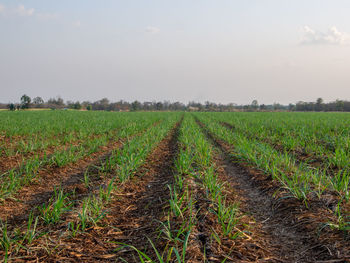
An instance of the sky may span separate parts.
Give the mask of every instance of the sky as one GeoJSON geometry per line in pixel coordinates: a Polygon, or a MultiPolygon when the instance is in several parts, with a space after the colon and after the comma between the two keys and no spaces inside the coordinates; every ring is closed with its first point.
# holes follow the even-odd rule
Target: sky
{"type": "Polygon", "coordinates": [[[0,103],[17,102],[22,94],[26,94],[32,97],[40,96],[45,100],[60,95],[64,100],[95,101],[105,97],[112,101],[124,100],[129,101],[190,101],[246,104],[255,99],[260,103],[270,104],[275,102],[286,104],[302,101],[314,101],[321,96],[326,102],[338,99],[350,100],[350,0],[160,0],[56,0],[0,0],[0,103]]]}

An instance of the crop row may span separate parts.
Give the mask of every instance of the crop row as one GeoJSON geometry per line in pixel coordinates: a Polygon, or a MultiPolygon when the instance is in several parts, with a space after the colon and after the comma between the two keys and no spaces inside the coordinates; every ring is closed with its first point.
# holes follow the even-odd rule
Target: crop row
{"type": "Polygon", "coordinates": [[[63,223],[67,233],[59,236],[62,238],[69,238],[85,232],[90,228],[102,222],[108,210],[108,204],[112,198],[117,198],[113,195],[121,184],[129,180],[143,163],[150,152],[169,131],[178,117],[178,115],[173,115],[163,120],[158,126],[151,126],[146,132],[130,138],[131,133],[135,134],[138,130],[134,129],[127,134],[125,132],[123,136],[128,137],[124,143],[123,147],[115,149],[106,160],[104,160],[97,166],[89,167],[81,180],[89,194],[81,199],[77,198],[76,192],[67,192],[59,186],[54,190],[51,198],[45,203],[37,207],[33,208],[32,212],[28,218],[26,225],[15,226],[9,226],[4,221],[0,232],[2,253],[6,260],[22,253],[28,253],[33,243],[54,234],[56,229],[60,230],[63,223]]]}
{"type": "Polygon", "coordinates": [[[162,250],[158,250],[152,242],[156,257],[154,258],[133,246],[138,253],[140,262],[205,262],[209,259],[224,262],[229,258],[230,251],[228,243],[232,244],[243,232],[238,228],[240,215],[237,203],[226,197],[227,189],[225,182],[219,179],[214,157],[215,151],[191,116],[186,115],[181,126],[179,136],[179,153],[175,160],[175,183],[168,186],[170,193],[170,204],[166,220],[161,223],[158,235],[162,237],[166,244],[162,250]]]}
{"type": "Polygon", "coordinates": [[[196,115],[211,133],[217,138],[232,146],[230,147],[231,155],[236,161],[256,168],[266,174],[270,175],[274,180],[278,181],[282,188],[288,191],[294,197],[304,202],[307,207],[309,201],[315,197],[320,198],[331,192],[335,194],[338,202],[336,206],[335,213],[338,217],[338,222],[326,222],[333,227],[346,231],[350,230],[350,223],[347,217],[348,211],[344,210],[349,200],[349,186],[350,174],[348,170],[342,170],[331,176],[323,169],[309,166],[308,164],[298,160],[292,155],[285,151],[280,151],[262,140],[249,136],[248,126],[246,132],[234,129],[221,124],[220,121],[214,121],[210,116],[196,115]]]}
{"type": "Polygon", "coordinates": [[[0,132],[4,134],[0,142],[0,157],[8,157],[18,155],[25,155],[31,153],[39,154],[37,152],[44,153],[48,149],[54,149],[59,148],[65,145],[76,144],[84,140],[88,140],[107,135],[113,135],[115,130],[125,126],[131,122],[142,122],[147,119],[159,119],[161,115],[153,114],[148,116],[148,113],[138,113],[127,115],[123,113],[109,113],[103,112],[99,113],[91,112],[45,112],[39,112],[13,113],[6,118],[3,115],[10,113],[0,113],[0,117],[3,122],[1,123],[0,132]]]}
{"type": "Polygon", "coordinates": [[[286,114],[287,120],[279,119],[278,115],[273,118],[267,119],[265,114],[260,116],[256,115],[250,115],[243,119],[241,115],[233,115],[220,114],[213,116],[217,121],[221,121],[230,124],[238,132],[244,133],[252,137],[255,137],[260,140],[264,140],[288,152],[292,152],[299,156],[305,161],[311,163],[316,163],[326,168],[331,168],[339,170],[345,170],[349,168],[349,164],[348,160],[350,156],[350,135],[347,126],[343,126],[339,119],[333,120],[323,115],[324,120],[306,118],[299,115],[294,116],[295,119],[289,120],[286,114]]]}
{"type": "MultiPolygon", "coordinates": [[[[243,214],[237,201],[245,199],[232,190],[234,185],[218,160],[228,153],[234,162],[257,171],[255,176],[268,175],[269,184],[278,185],[280,191],[265,194],[271,199],[292,200],[307,208],[313,204],[324,205],[320,201],[331,196],[336,205],[334,209],[336,221],[320,222],[324,225],[347,233],[350,229],[348,214],[350,173],[347,166],[339,167],[331,173],[324,163],[318,167],[307,160],[303,160],[297,153],[305,150],[304,146],[313,143],[325,151],[323,157],[335,155],[337,151],[330,149],[326,133],[341,136],[346,142],[347,130],[346,126],[319,130],[312,136],[307,130],[304,136],[300,130],[315,129],[325,120],[316,118],[314,127],[304,119],[288,120],[287,124],[277,113],[277,120],[260,119],[254,115],[215,113],[203,113],[185,114],[180,122],[180,113],[168,113],[149,115],[141,113],[132,117],[113,132],[102,133],[90,142],[79,145],[73,150],[58,152],[46,158],[36,158],[39,164],[26,167],[33,159],[28,159],[20,168],[7,171],[0,179],[5,183],[0,186],[0,193],[4,203],[24,186],[31,184],[50,168],[69,166],[73,162],[78,161],[112,142],[118,141],[123,142],[108,149],[108,155],[87,167],[84,173],[74,175],[76,185],[70,188],[66,185],[57,184],[50,192],[51,196],[28,212],[25,221],[16,223],[0,222],[0,256],[6,260],[33,259],[38,255],[59,253],[76,242],[94,237],[94,233],[111,233],[115,230],[122,233],[100,242],[110,242],[114,244],[105,256],[114,259],[120,251],[134,251],[140,262],[218,262],[233,261],[239,245],[244,243],[250,230],[254,228],[248,218],[254,218],[243,214]],[[131,220],[136,225],[126,229],[109,224],[111,210],[118,217],[117,203],[130,192],[123,192],[130,185],[134,187],[143,186],[136,191],[139,199],[149,190],[151,194],[158,194],[161,189],[156,189],[160,184],[153,184],[153,179],[167,181],[167,193],[151,200],[145,199],[145,210],[139,208],[139,204],[132,193],[128,207],[152,215],[152,205],[159,197],[159,204],[164,210],[152,218],[159,227],[148,232],[149,246],[132,244],[133,237],[126,237],[126,233],[133,233],[140,237],[139,229],[151,227],[137,224],[143,220],[131,220]],[[161,141],[178,130],[176,138],[177,152],[170,155],[173,160],[173,173],[163,178],[161,172],[154,178],[145,176],[146,183],[142,184],[143,176],[147,173],[143,167],[161,141]],[[298,125],[300,129],[290,126],[289,122],[298,125]],[[224,154],[215,146],[223,146],[224,154]],[[218,144],[213,144],[210,138],[214,138],[218,144]],[[117,242],[119,237],[127,242],[117,242]],[[298,142],[291,142],[294,135],[298,142]]],[[[321,157],[310,146],[307,151],[309,155],[321,157]]],[[[249,169],[243,180],[253,175],[249,169]]],[[[164,168],[170,167],[169,157],[164,168]]],[[[166,151],[174,148],[167,145],[166,151]]],[[[129,215],[141,216],[136,212],[129,215]]]]}
{"type": "Polygon", "coordinates": [[[38,179],[39,173],[44,167],[62,167],[72,163],[74,163],[86,156],[88,156],[97,151],[103,146],[107,145],[111,141],[117,141],[143,130],[155,121],[152,119],[148,119],[148,122],[128,123],[120,130],[115,134],[106,134],[89,141],[84,141],[82,144],[74,146],[55,152],[51,155],[37,156],[31,158],[24,161],[23,165],[18,168],[11,169],[0,176],[2,183],[0,187],[0,200],[4,200],[12,195],[16,192],[23,186],[31,183],[33,179],[38,179]]]}

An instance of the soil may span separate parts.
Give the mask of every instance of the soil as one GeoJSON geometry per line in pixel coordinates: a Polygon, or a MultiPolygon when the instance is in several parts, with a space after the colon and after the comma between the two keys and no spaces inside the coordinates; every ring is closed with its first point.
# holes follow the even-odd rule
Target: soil
{"type": "MultiPolygon", "coordinates": [[[[102,181],[97,167],[109,157],[113,150],[122,147],[123,143],[123,139],[118,141],[112,141],[105,146],[100,147],[99,151],[95,152],[72,164],[62,167],[44,167],[39,171],[36,179],[30,184],[23,187],[11,198],[0,204],[0,220],[6,221],[10,225],[20,225],[27,220],[30,212],[34,210],[35,207],[48,201],[53,196],[55,189],[61,188],[67,193],[74,194],[76,199],[82,198],[87,195],[90,189],[86,189],[83,182],[84,174],[87,171],[95,176],[89,177],[91,185],[92,184],[98,185],[97,182],[102,181]]],[[[160,122],[157,122],[151,125],[156,125],[160,122]]],[[[137,136],[141,133],[134,135],[137,136]]]]}
{"type": "Polygon", "coordinates": [[[32,260],[37,259],[53,262],[92,262],[103,261],[122,262],[122,258],[128,262],[140,262],[136,251],[131,248],[125,247],[118,243],[124,243],[132,245],[154,258],[155,254],[153,249],[149,240],[151,240],[159,251],[163,251],[165,243],[158,238],[159,233],[160,221],[164,221],[169,205],[169,191],[168,186],[174,182],[173,163],[178,151],[178,142],[179,122],[164,140],[162,140],[149,156],[145,163],[131,180],[119,186],[118,190],[114,195],[111,203],[107,209],[107,214],[100,226],[92,228],[74,238],[62,235],[66,231],[65,222],[55,230],[51,231],[49,244],[36,244],[37,250],[32,251],[34,255],[27,258],[32,260]],[[55,252],[49,255],[44,246],[55,247],[55,252]]]}
{"type": "MultiPolygon", "coordinates": [[[[226,183],[224,190],[228,202],[239,203],[240,211],[240,221],[235,230],[241,232],[241,236],[236,239],[221,238],[220,244],[213,242],[212,231],[220,232],[220,227],[210,210],[211,202],[206,199],[204,189],[192,178],[187,179],[195,200],[195,213],[198,224],[194,228],[190,237],[186,262],[221,262],[225,257],[227,262],[322,262],[326,263],[337,262],[350,262],[350,240],[340,232],[330,229],[320,222],[335,222],[334,207],[335,201],[333,194],[325,195],[323,199],[311,198],[308,202],[308,206],[294,198],[269,176],[234,159],[231,154],[233,147],[216,138],[197,120],[203,131],[218,151],[214,161],[221,181],[226,183]]],[[[28,250],[18,253],[23,261],[46,262],[140,262],[137,252],[132,248],[123,244],[132,245],[155,260],[156,255],[151,245],[150,240],[158,251],[162,252],[167,245],[164,236],[160,237],[161,222],[165,222],[168,215],[170,194],[168,186],[174,183],[174,162],[179,150],[178,139],[181,120],[147,157],[145,163],[131,180],[119,186],[107,208],[107,215],[98,226],[93,227],[74,237],[68,235],[67,228],[69,214],[59,224],[50,227],[47,235],[36,240],[28,250]]],[[[15,197],[22,202],[8,200],[0,208],[0,219],[7,219],[10,224],[23,224],[31,208],[46,201],[52,196],[54,187],[61,184],[65,191],[73,191],[78,194],[74,198],[81,199],[91,193],[91,189],[86,189],[81,181],[87,168],[104,160],[112,149],[121,146],[121,142],[115,142],[99,152],[81,161],[74,166],[43,171],[38,182],[24,188],[15,197]]],[[[103,181],[97,174],[91,178],[94,185],[100,185],[103,181]]]]}
{"type": "Polygon", "coordinates": [[[75,163],[68,166],[57,168],[52,168],[48,167],[41,170],[38,173],[37,179],[29,185],[23,187],[10,199],[0,205],[0,219],[7,222],[12,225],[17,225],[23,223],[28,217],[29,213],[33,208],[46,202],[52,197],[56,188],[62,188],[66,192],[72,191],[76,189],[79,191],[81,187],[85,171],[91,167],[99,164],[109,156],[111,151],[116,148],[121,147],[122,143],[120,142],[113,142],[108,145],[103,147],[98,152],[94,153],[75,163]]]}
{"type": "MultiPolygon", "coordinates": [[[[28,152],[24,153],[17,153],[14,155],[8,156],[4,155],[0,156],[0,173],[4,173],[9,170],[12,169],[19,169],[21,165],[25,164],[26,160],[27,160],[34,157],[42,158],[46,155],[48,159],[49,157],[57,151],[67,150],[68,148],[73,146],[77,146],[83,142],[81,139],[77,139],[73,141],[65,143],[66,144],[61,144],[58,146],[49,146],[45,149],[41,150],[28,152]]],[[[84,140],[92,140],[101,136],[102,135],[98,135],[94,134],[96,135],[91,135],[87,138],[84,140]]],[[[6,147],[11,147],[10,144],[5,143],[6,147]]]]}
{"type": "MultiPolygon", "coordinates": [[[[326,228],[322,232],[320,222],[330,221],[334,221],[334,213],[320,204],[320,202],[310,201],[308,208],[301,202],[293,198],[286,198],[283,192],[276,196],[276,192],[280,190],[280,186],[269,177],[256,170],[250,168],[237,163],[230,155],[232,147],[217,139],[205,129],[203,125],[197,121],[209,138],[221,151],[221,156],[218,161],[223,164],[225,173],[229,179],[233,192],[237,193],[241,206],[242,211],[253,218],[259,231],[258,236],[262,236],[264,246],[258,246],[268,250],[268,253],[274,255],[269,259],[254,259],[250,261],[244,258],[242,262],[336,262],[350,262],[350,244],[349,240],[345,240],[341,233],[335,233],[326,228]]],[[[253,237],[254,242],[259,242],[259,238],[253,237]]],[[[247,252],[241,255],[247,256],[247,252]]]]}

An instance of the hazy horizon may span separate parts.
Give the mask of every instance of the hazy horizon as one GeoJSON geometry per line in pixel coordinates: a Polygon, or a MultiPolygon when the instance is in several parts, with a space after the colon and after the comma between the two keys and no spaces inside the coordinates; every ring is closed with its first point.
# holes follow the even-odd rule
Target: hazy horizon
{"type": "Polygon", "coordinates": [[[60,95],[64,100],[95,101],[105,97],[112,101],[154,101],[208,101],[220,103],[250,104],[255,98],[261,104],[271,104],[275,102],[286,104],[302,101],[314,101],[321,96],[326,102],[338,99],[350,100],[350,21],[348,13],[350,2],[343,0],[312,0],[308,1],[266,0],[222,0],[166,1],[162,0],[134,1],[120,1],[108,0],[101,2],[89,0],[72,1],[0,0],[0,102],[6,103],[19,101],[21,95],[26,94],[32,97],[40,96],[46,100],[60,95]]]}

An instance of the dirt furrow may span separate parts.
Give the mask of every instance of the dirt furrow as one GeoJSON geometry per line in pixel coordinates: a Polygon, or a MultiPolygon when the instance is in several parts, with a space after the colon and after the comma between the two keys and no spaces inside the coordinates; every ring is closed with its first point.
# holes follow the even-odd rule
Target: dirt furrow
{"type": "MultiPolygon", "coordinates": [[[[14,195],[13,199],[9,199],[1,205],[0,218],[2,220],[13,226],[21,224],[27,220],[30,211],[49,200],[53,195],[56,188],[62,188],[66,192],[74,192],[78,195],[87,191],[83,185],[84,173],[103,163],[110,155],[113,150],[122,146],[122,141],[115,141],[104,147],[99,151],[86,157],[74,164],[60,168],[50,168],[42,170],[39,173],[38,179],[33,183],[22,188],[18,193],[14,195]]],[[[92,177],[89,181],[98,180],[98,177],[92,177]]]]}
{"type": "Polygon", "coordinates": [[[37,258],[44,258],[49,261],[81,262],[112,261],[122,262],[122,258],[128,262],[140,262],[136,251],[129,247],[125,247],[118,243],[125,243],[134,246],[140,250],[145,252],[154,258],[154,251],[149,240],[151,240],[159,251],[163,251],[165,245],[164,239],[159,237],[160,221],[165,221],[169,204],[169,191],[168,186],[174,182],[173,163],[178,151],[178,136],[180,123],[178,123],[174,129],[160,143],[152,152],[147,159],[145,163],[131,180],[120,186],[108,208],[108,212],[100,227],[94,227],[88,230],[84,233],[73,238],[61,238],[61,231],[50,234],[50,240],[54,243],[49,246],[57,247],[57,251],[49,256],[44,249],[39,249],[36,253],[37,258]]]}
{"type": "MultiPolygon", "coordinates": [[[[299,201],[293,198],[275,198],[274,195],[279,188],[276,182],[272,181],[270,177],[262,174],[258,171],[237,164],[236,160],[229,157],[232,147],[217,139],[205,129],[204,125],[197,120],[198,123],[211,141],[222,151],[222,156],[218,159],[224,165],[224,170],[232,186],[232,190],[237,193],[238,197],[241,202],[241,209],[255,220],[260,229],[260,235],[268,245],[264,248],[273,254],[270,260],[256,260],[260,262],[317,262],[333,260],[337,260],[337,262],[349,262],[350,257],[349,248],[349,242],[345,240],[338,234],[325,233],[318,236],[316,231],[320,230],[320,219],[330,218],[334,217],[332,211],[322,209],[319,204],[310,203],[308,209],[299,201]]],[[[322,232],[327,232],[326,228],[322,232]]]]}
{"type": "MultiPolygon", "coordinates": [[[[308,197],[308,202],[313,203],[315,207],[320,206],[321,208],[333,211],[335,213],[338,203],[340,200],[339,192],[338,194],[335,190],[326,189],[318,198],[315,193],[311,193],[308,197]]],[[[338,173],[338,168],[330,167],[327,166],[327,162],[323,161],[319,158],[312,155],[308,155],[308,157],[304,154],[300,154],[299,152],[292,151],[288,153],[294,158],[297,165],[299,165],[302,163],[307,164],[311,168],[317,169],[321,168],[325,170],[329,176],[333,176],[338,173]],[[304,158],[311,158],[311,161],[306,159],[304,158]]],[[[283,153],[287,150],[285,148],[277,146],[267,140],[261,140],[264,142],[272,146],[276,150],[281,153],[283,153]]],[[[349,203],[342,201],[343,211],[350,211],[349,203]]],[[[233,125],[223,122],[220,124],[230,129],[235,129],[233,125]]],[[[280,187],[277,183],[273,182],[276,188],[280,187]]],[[[311,188],[317,187],[317,185],[310,185],[311,188]]],[[[259,138],[256,139],[260,140],[259,138]]]]}
{"type": "Polygon", "coordinates": [[[195,179],[191,177],[190,178],[186,178],[188,189],[193,199],[194,203],[194,208],[192,212],[192,218],[195,218],[196,222],[192,228],[188,243],[187,252],[189,262],[211,262],[211,260],[219,258],[215,253],[217,244],[211,244],[211,233],[212,231],[210,227],[216,224],[213,214],[209,212],[209,207],[211,203],[205,196],[204,190],[201,186],[202,182],[197,178],[195,179]],[[216,247],[214,249],[213,245],[216,247]]]}
{"type": "MultiPolygon", "coordinates": [[[[90,184],[98,182],[100,180],[100,176],[97,170],[99,166],[106,161],[115,149],[122,147],[123,143],[123,139],[118,141],[111,141],[108,145],[100,147],[100,150],[87,156],[75,163],[62,167],[44,167],[43,169],[39,170],[37,178],[30,184],[23,187],[10,199],[8,199],[0,205],[0,220],[7,221],[8,224],[13,226],[23,224],[28,218],[29,214],[35,207],[44,203],[50,199],[53,196],[55,189],[61,188],[66,192],[70,192],[74,193],[76,198],[86,195],[89,189],[85,189],[83,181],[84,175],[87,171],[95,176],[90,177],[90,184]]],[[[151,125],[156,125],[160,123],[157,122],[151,125]]],[[[141,132],[131,137],[138,136],[141,132]]]]}
{"type": "MultiPolygon", "coordinates": [[[[77,146],[83,143],[83,139],[76,139],[71,142],[63,143],[59,145],[53,146],[49,146],[43,150],[32,151],[23,154],[19,153],[11,156],[0,156],[0,173],[5,173],[11,169],[17,170],[21,168],[20,167],[25,165],[31,158],[36,158],[41,159],[45,156],[48,160],[53,156],[55,152],[61,151],[65,151],[69,150],[69,148],[73,146],[77,146]]],[[[99,138],[103,135],[91,135],[85,138],[85,141],[99,138]]],[[[117,129],[114,132],[116,135],[117,129]]]]}

